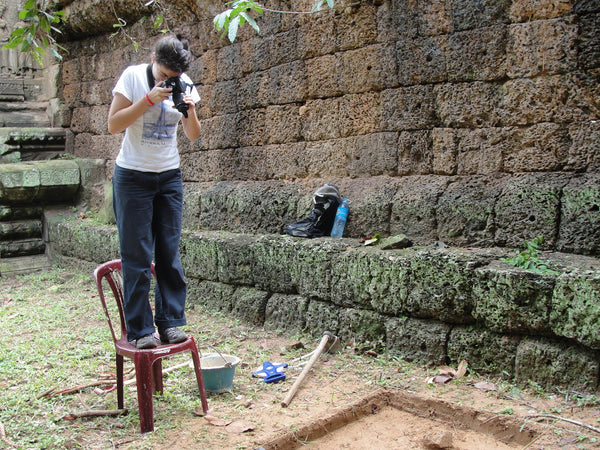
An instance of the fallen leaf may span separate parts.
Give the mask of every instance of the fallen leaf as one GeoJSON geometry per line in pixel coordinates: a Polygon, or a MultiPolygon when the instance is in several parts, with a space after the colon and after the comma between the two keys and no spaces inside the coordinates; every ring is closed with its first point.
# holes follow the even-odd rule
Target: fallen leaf
{"type": "Polygon", "coordinates": [[[233,421],[227,421],[216,417],[211,415],[207,415],[203,417],[212,425],[221,427],[229,425],[233,421]]]}
{"type": "Polygon", "coordinates": [[[238,434],[254,430],[256,426],[252,423],[244,420],[236,420],[227,425],[226,429],[229,433],[238,434]]]}
{"type": "Polygon", "coordinates": [[[455,376],[456,374],[456,370],[448,366],[442,366],[437,368],[440,374],[444,375],[448,375],[455,376]]]}
{"type": "Polygon", "coordinates": [[[474,387],[484,392],[492,391],[496,391],[498,390],[497,386],[493,383],[487,382],[479,382],[474,385],[474,387]]]}
{"type": "Polygon", "coordinates": [[[437,383],[438,384],[444,384],[452,380],[452,376],[447,375],[443,374],[445,375],[440,375],[430,378],[428,381],[429,384],[437,383]]]}
{"type": "Polygon", "coordinates": [[[460,378],[464,376],[465,376],[467,370],[468,364],[465,360],[462,360],[459,365],[456,374],[456,378],[460,378]]]}

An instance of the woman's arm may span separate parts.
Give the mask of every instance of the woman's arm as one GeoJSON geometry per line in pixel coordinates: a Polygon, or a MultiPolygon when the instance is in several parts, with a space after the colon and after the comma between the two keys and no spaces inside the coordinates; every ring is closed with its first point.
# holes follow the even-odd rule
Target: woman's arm
{"type": "Polygon", "coordinates": [[[189,105],[188,110],[188,118],[183,117],[182,121],[184,132],[190,141],[194,141],[200,136],[201,128],[200,123],[197,116],[194,102],[191,95],[185,95],[182,100],[189,105]]]}
{"type": "Polygon", "coordinates": [[[153,104],[161,102],[170,96],[171,88],[161,88],[162,82],[156,86],[144,97],[133,103],[122,94],[118,93],[115,94],[111,103],[108,118],[108,130],[110,134],[115,134],[124,130],[131,125],[153,104]]]}

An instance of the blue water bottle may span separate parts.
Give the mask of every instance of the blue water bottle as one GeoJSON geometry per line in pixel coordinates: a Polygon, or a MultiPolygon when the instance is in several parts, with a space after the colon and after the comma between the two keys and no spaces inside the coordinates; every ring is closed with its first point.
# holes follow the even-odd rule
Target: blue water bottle
{"type": "Polygon", "coordinates": [[[349,199],[343,199],[342,203],[338,207],[335,218],[331,233],[331,237],[342,237],[344,228],[346,223],[349,211],[349,199]]]}

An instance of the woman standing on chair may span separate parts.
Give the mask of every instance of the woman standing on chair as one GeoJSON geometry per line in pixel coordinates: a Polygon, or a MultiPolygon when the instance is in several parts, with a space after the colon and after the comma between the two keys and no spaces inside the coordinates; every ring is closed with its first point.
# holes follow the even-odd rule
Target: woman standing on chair
{"type": "Polygon", "coordinates": [[[171,95],[172,89],[164,86],[166,80],[176,76],[191,85],[191,80],[184,74],[192,61],[186,42],[170,36],[161,39],[156,43],[150,64],[135,65],[126,68],[115,85],[108,117],[108,130],[112,135],[126,130],[116,161],[113,177],[113,200],[120,245],[123,276],[124,310],[127,323],[127,339],[134,342],[137,348],[153,348],[158,346],[153,334],[157,326],[161,341],[168,343],[182,342],[188,337],[179,327],[186,324],[185,312],[186,288],[179,250],[183,201],[183,190],[177,141],[177,131],[180,120],[187,138],[193,141],[200,136],[200,124],[195,111],[195,103],[201,99],[195,88],[187,89],[183,97],[184,107],[175,108],[171,95]],[[149,300],[151,277],[151,264],[154,255],[156,279],[154,318],[149,300]]]}

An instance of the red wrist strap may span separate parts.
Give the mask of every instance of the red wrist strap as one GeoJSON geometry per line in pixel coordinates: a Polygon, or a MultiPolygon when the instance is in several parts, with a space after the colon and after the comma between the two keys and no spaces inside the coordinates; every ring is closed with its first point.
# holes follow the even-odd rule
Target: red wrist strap
{"type": "Polygon", "coordinates": [[[145,101],[151,106],[155,105],[154,104],[150,99],[148,93],[146,93],[145,97],[145,101]]]}

